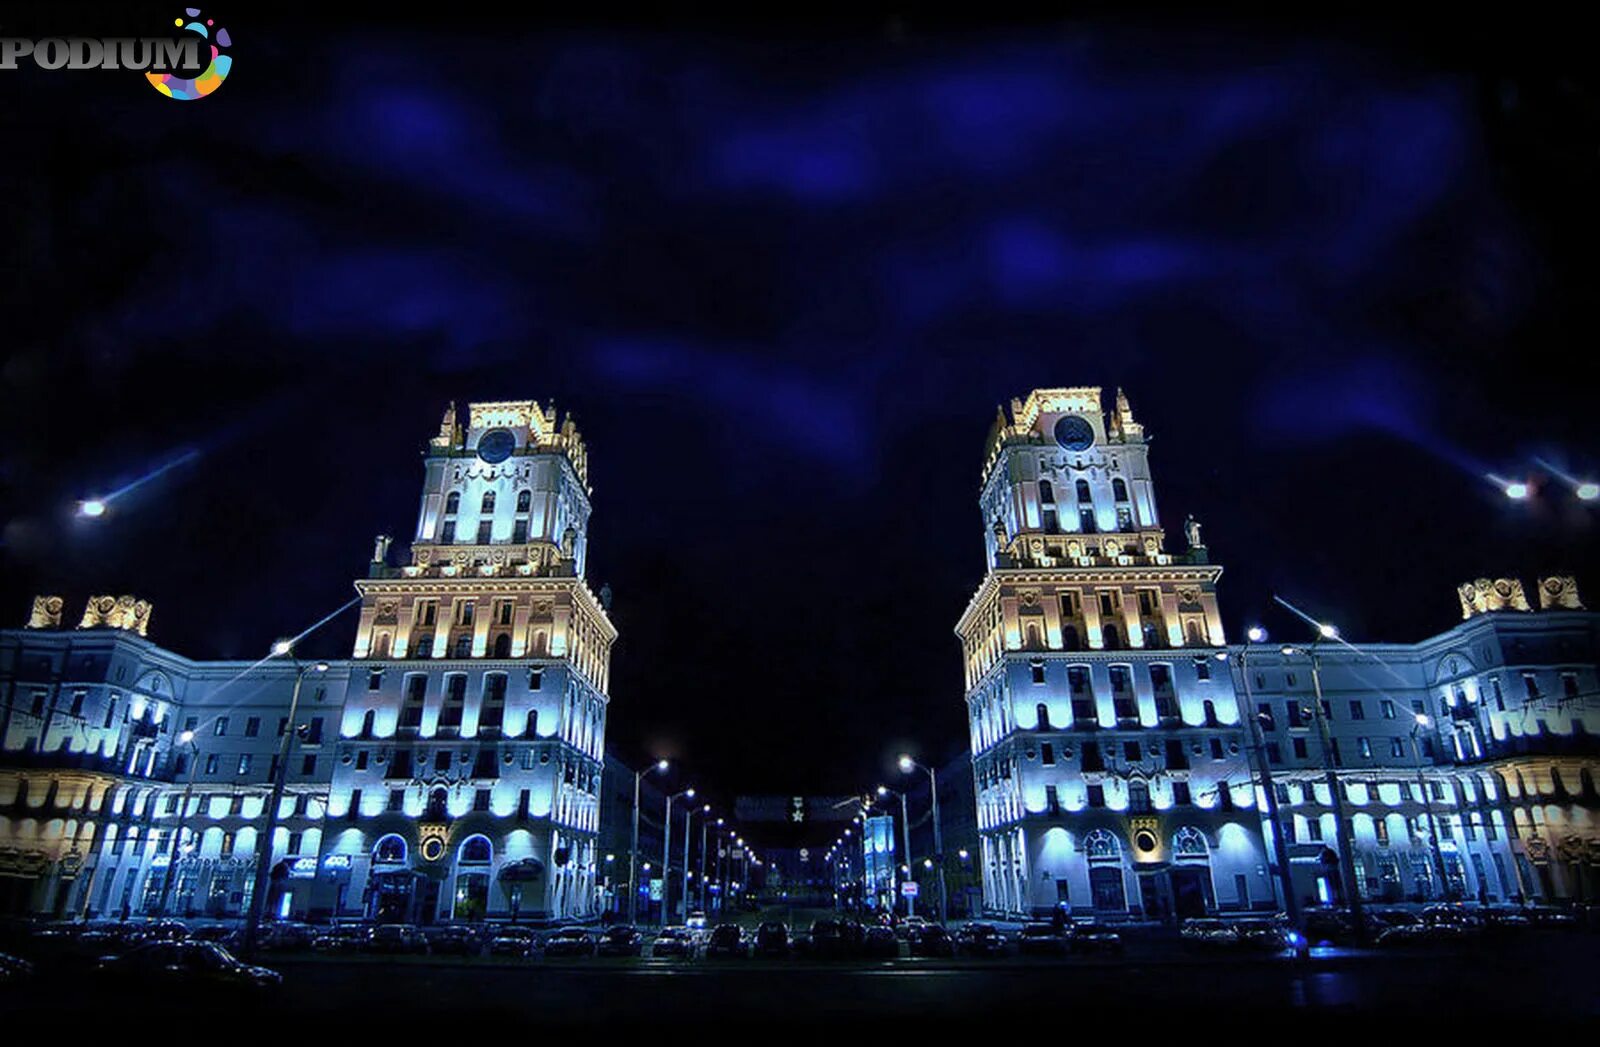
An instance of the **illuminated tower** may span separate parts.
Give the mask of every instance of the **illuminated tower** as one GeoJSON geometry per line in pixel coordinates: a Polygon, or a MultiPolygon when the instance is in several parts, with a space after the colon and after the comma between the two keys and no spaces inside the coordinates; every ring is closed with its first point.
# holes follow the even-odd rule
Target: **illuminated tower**
{"type": "Polygon", "coordinates": [[[363,600],[329,811],[360,829],[329,839],[371,916],[412,920],[476,918],[487,913],[568,916],[592,915],[596,905],[595,863],[610,651],[616,634],[603,605],[584,582],[590,502],[584,446],[570,416],[562,423],[533,401],[471,404],[464,425],[451,406],[425,452],[425,478],[417,529],[405,567],[386,565],[388,538],[379,537],[368,577],[356,583],[363,600]]]}
{"type": "Polygon", "coordinates": [[[1210,564],[1195,521],[1186,521],[1187,549],[1169,552],[1149,469],[1146,437],[1120,390],[1108,412],[1097,387],[1036,390],[998,417],[988,441],[980,500],[988,558],[986,575],[956,627],[963,649],[986,903],[991,910],[1017,914],[1048,912],[1063,903],[1075,912],[1166,917],[1272,904],[1243,739],[1228,670],[1213,657],[1224,642],[1214,589],[1222,568],[1210,564]]]}

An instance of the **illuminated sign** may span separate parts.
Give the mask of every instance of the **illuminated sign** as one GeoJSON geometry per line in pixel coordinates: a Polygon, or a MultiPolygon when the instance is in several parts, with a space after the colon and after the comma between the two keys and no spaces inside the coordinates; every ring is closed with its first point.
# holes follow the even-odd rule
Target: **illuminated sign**
{"type": "Polygon", "coordinates": [[[317,867],[317,859],[313,857],[302,857],[294,860],[290,868],[290,876],[296,878],[309,878],[315,875],[317,867]]]}
{"type": "Polygon", "coordinates": [[[329,854],[323,860],[323,869],[330,871],[348,871],[351,867],[351,856],[343,854],[329,854]]]}

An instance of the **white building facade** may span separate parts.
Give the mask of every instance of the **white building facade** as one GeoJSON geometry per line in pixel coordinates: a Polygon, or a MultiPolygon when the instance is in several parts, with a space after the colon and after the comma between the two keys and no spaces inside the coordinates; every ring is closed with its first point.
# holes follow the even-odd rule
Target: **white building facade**
{"type": "Polygon", "coordinates": [[[1162,919],[1278,908],[1282,895],[1262,782],[1271,775],[1296,893],[1309,904],[1343,901],[1342,851],[1353,855],[1354,888],[1369,900],[1596,898],[1600,850],[1594,781],[1600,713],[1595,674],[1600,617],[1583,611],[1572,579],[1543,579],[1535,612],[1515,581],[1481,581],[1462,588],[1463,625],[1416,645],[1301,644],[1290,654],[1271,644],[1228,645],[1218,616],[1216,586],[1222,568],[1210,563],[1197,522],[1185,521],[1186,549],[1169,552],[1151,478],[1144,432],[1120,390],[1107,411],[1098,387],[1037,390],[1001,414],[991,432],[980,494],[988,573],[960,619],[985,905],[993,913],[1026,917],[1060,909],[1112,918],[1162,919]],[[1340,812],[1329,790],[1330,771],[1340,790],[1340,812]]]}
{"type": "Polygon", "coordinates": [[[389,539],[380,537],[365,579],[353,659],[307,667],[279,657],[256,663],[191,662],[143,638],[147,617],[91,602],[80,628],[62,629],[60,599],[40,597],[28,629],[0,632],[0,902],[6,910],[73,915],[239,915],[249,904],[257,842],[297,675],[304,675],[272,851],[269,913],[281,917],[361,916],[398,922],[588,916],[598,907],[596,867],[612,624],[584,579],[590,506],[585,449],[572,422],[527,402],[473,404],[459,423],[453,406],[425,452],[425,487],[408,565],[388,565],[389,539]]]}

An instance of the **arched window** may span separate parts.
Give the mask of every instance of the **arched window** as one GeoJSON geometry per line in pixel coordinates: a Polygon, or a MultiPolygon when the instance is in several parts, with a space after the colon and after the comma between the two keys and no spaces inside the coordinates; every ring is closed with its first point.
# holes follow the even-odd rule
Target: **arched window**
{"type": "Polygon", "coordinates": [[[361,737],[366,738],[371,738],[375,736],[375,710],[368,709],[363,717],[361,729],[361,737]]]}
{"type": "Polygon", "coordinates": [[[1041,646],[1040,631],[1038,625],[1033,623],[1028,623],[1026,627],[1026,647],[1031,650],[1036,650],[1041,646]]]}
{"type": "Polygon", "coordinates": [[[420,659],[431,658],[433,653],[434,637],[433,633],[422,633],[417,637],[413,653],[414,657],[420,659]]]}
{"type": "Polygon", "coordinates": [[[404,839],[396,834],[390,834],[380,838],[373,851],[373,859],[375,863],[384,864],[395,864],[404,863],[407,858],[407,849],[404,839]]]}
{"type": "Polygon", "coordinates": [[[1086,480],[1078,479],[1075,485],[1077,501],[1081,503],[1088,503],[1092,501],[1092,496],[1089,483],[1086,480]]]}
{"type": "Polygon", "coordinates": [[[461,846],[459,853],[459,861],[464,864],[486,864],[492,860],[492,847],[490,842],[484,835],[475,835],[468,838],[461,846]]]}
{"type": "Polygon", "coordinates": [[[516,503],[516,512],[521,513],[525,513],[531,511],[531,491],[526,489],[518,492],[516,503]]]}
{"type": "Polygon", "coordinates": [[[1217,715],[1216,705],[1214,701],[1210,699],[1203,700],[1203,710],[1206,726],[1219,726],[1219,721],[1217,715]]]}
{"type": "Polygon", "coordinates": [[[1044,730],[1050,729],[1051,725],[1048,705],[1044,703],[1038,703],[1036,706],[1036,713],[1037,729],[1044,730]]]}
{"type": "Polygon", "coordinates": [[[1183,826],[1173,836],[1173,854],[1179,858],[1208,858],[1208,847],[1203,833],[1197,829],[1189,826],[1183,826]]]}
{"type": "Polygon", "coordinates": [[[386,658],[389,656],[391,647],[391,635],[386,631],[378,633],[374,646],[372,657],[377,658],[386,658]]]}
{"type": "Polygon", "coordinates": [[[536,631],[534,635],[533,649],[533,653],[542,655],[546,653],[548,644],[547,635],[544,631],[536,631]]]}
{"type": "Polygon", "coordinates": [[[1063,648],[1069,651],[1076,651],[1082,649],[1081,637],[1076,625],[1065,625],[1062,630],[1063,648]]]}
{"type": "Polygon", "coordinates": [[[1114,478],[1112,483],[1114,499],[1117,501],[1127,501],[1129,496],[1126,484],[1121,478],[1114,478]]]}
{"type": "Polygon", "coordinates": [[[505,633],[501,633],[495,637],[493,652],[493,656],[500,659],[509,658],[511,651],[511,638],[509,634],[505,633]]]}
{"type": "Polygon", "coordinates": [[[496,498],[496,494],[494,490],[484,491],[481,501],[480,508],[480,512],[485,514],[491,513],[495,510],[496,498]]]}
{"type": "Polygon", "coordinates": [[[1206,640],[1202,627],[1198,621],[1191,620],[1188,624],[1187,630],[1189,642],[1191,646],[1206,646],[1206,640]]]}
{"type": "Polygon", "coordinates": [[[460,501],[460,491],[451,491],[447,497],[445,507],[445,514],[452,515],[459,513],[460,501]]]}
{"type": "Polygon", "coordinates": [[[454,646],[453,657],[458,658],[467,658],[471,656],[472,642],[472,637],[470,633],[463,633],[457,636],[454,646]]]}
{"type": "Polygon", "coordinates": [[[538,732],[539,715],[537,709],[531,709],[527,711],[524,737],[536,737],[538,732]]]}
{"type": "Polygon", "coordinates": [[[1055,502],[1054,493],[1052,483],[1048,480],[1041,480],[1039,483],[1039,492],[1041,502],[1055,502]]]}
{"type": "Polygon", "coordinates": [[[1120,846],[1115,836],[1105,829],[1096,829],[1087,834],[1084,839],[1083,849],[1088,858],[1092,860],[1108,860],[1120,858],[1120,846]]]}
{"type": "Polygon", "coordinates": [[[1147,813],[1152,809],[1148,784],[1144,781],[1135,779],[1128,783],[1128,812],[1133,813],[1147,813]]]}
{"type": "Polygon", "coordinates": [[[1122,650],[1121,634],[1115,625],[1111,624],[1102,625],[1103,647],[1107,650],[1122,650]]]}

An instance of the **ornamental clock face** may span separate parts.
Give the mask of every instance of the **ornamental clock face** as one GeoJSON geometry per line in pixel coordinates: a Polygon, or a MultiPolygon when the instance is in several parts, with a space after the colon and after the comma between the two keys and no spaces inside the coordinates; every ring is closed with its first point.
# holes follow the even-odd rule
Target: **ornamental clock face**
{"type": "Polygon", "coordinates": [[[1066,450],[1079,452],[1089,449],[1094,443],[1094,430],[1086,418],[1076,415],[1068,415],[1058,419],[1054,426],[1053,435],[1058,444],[1066,450]]]}
{"type": "Polygon", "coordinates": [[[507,459],[514,452],[516,444],[514,435],[507,429],[495,429],[486,433],[480,438],[477,448],[478,458],[489,464],[497,464],[507,459]]]}

